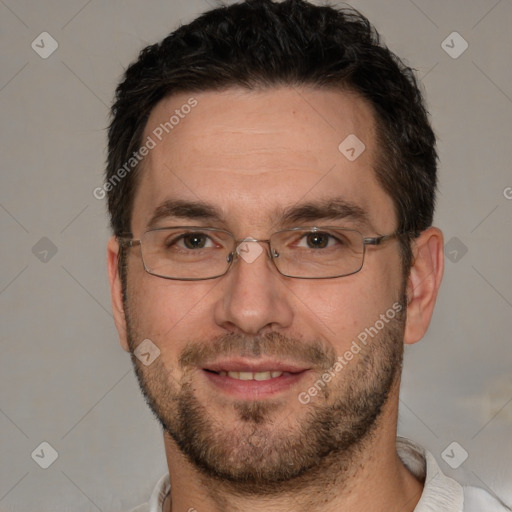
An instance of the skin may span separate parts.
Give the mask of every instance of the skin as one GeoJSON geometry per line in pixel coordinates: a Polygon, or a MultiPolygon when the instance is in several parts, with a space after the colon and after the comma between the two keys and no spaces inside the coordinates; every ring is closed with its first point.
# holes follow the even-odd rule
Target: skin
{"type": "MultiPolygon", "coordinates": [[[[238,259],[227,274],[217,279],[193,282],[165,280],[148,274],[143,269],[139,248],[130,249],[128,257],[127,302],[123,304],[121,279],[117,269],[118,241],[113,237],[108,244],[108,265],[114,316],[122,347],[129,352],[146,337],[158,346],[161,356],[147,368],[134,360],[141,378],[171,418],[176,406],[172,399],[189,384],[194,399],[219,434],[226,433],[235,453],[253,455],[256,449],[244,452],[248,421],[241,418],[241,406],[254,413],[247,402],[236,408],[234,398],[215,389],[198,368],[180,366],[179,358],[191,343],[208,348],[227,335],[240,348],[242,343],[259,340],[264,353],[273,354],[274,346],[264,342],[265,336],[279,335],[291,342],[290,354],[303,353],[298,349],[319,342],[326,354],[343,355],[360,332],[372,325],[406,292],[407,314],[397,333],[380,333],[368,349],[377,358],[394,339],[410,345],[423,337],[430,321],[443,271],[443,239],[440,230],[430,227],[413,243],[414,263],[406,283],[403,279],[398,242],[394,239],[377,248],[368,248],[362,270],[354,275],[329,280],[304,280],[282,277],[265,254],[251,263],[238,259]]],[[[199,104],[145,158],[132,216],[132,231],[135,239],[143,234],[156,206],[166,199],[206,200],[222,210],[224,221],[219,227],[231,231],[239,240],[249,236],[262,240],[281,228],[279,220],[269,215],[275,208],[293,205],[300,201],[340,196],[366,210],[369,221],[362,234],[369,236],[392,233],[398,226],[392,200],[378,184],[372,168],[378,148],[375,143],[374,118],[370,106],[356,95],[345,92],[284,88],[254,92],[234,88],[221,92],[193,93],[199,104]],[[338,145],[351,133],[363,141],[367,149],[352,163],[338,151],[338,145]]],[[[386,400],[369,434],[333,458],[325,457],[313,469],[272,489],[229,484],[206,474],[185,455],[171,435],[163,433],[171,483],[171,494],[166,501],[164,511],[186,511],[193,507],[200,512],[226,511],[361,511],[415,510],[423,485],[402,465],[395,448],[400,378],[398,372],[386,400]]],[[[262,401],[264,414],[258,430],[266,440],[261,450],[285,436],[293,437],[311,412],[344,400],[350,385],[362,391],[369,385],[361,375],[363,357],[355,357],[310,407],[299,402],[296,395],[312,386],[325,370],[312,364],[297,386],[262,401]]],[[[193,95],[180,94],[163,100],[155,107],[147,123],[145,138],[193,95]]],[[[159,226],[210,223],[193,219],[162,219],[159,226]]],[[[350,219],[331,221],[323,219],[315,224],[354,226],[350,219]]],[[[243,467],[244,458],[232,461],[237,469],[243,467]]]]}

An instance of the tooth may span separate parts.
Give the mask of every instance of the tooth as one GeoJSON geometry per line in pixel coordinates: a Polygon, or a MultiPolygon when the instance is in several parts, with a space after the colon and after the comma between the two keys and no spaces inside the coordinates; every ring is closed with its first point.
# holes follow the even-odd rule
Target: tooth
{"type": "Polygon", "coordinates": [[[267,380],[271,378],[271,372],[269,371],[265,371],[263,372],[255,372],[253,375],[254,380],[259,381],[267,380]]]}
{"type": "Polygon", "coordinates": [[[279,371],[272,371],[252,372],[240,371],[242,372],[228,371],[218,371],[219,375],[223,376],[227,376],[234,379],[246,381],[251,380],[261,381],[268,380],[272,378],[280,377],[285,372],[279,371]]]}

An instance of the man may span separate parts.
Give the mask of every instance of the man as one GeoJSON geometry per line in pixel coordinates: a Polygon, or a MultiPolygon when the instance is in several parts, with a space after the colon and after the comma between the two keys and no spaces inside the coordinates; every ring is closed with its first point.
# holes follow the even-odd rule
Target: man
{"type": "Polygon", "coordinates": [[[313,6],[300,0],[249,0],[208,12],[142,52],[117,89],[110,132],[106,190],[114,235],[108,246],[108,264],[115,321],[123,348],[131,353],[140,386],[152,410],[162,424],[169,472],[157,485],[149,503],[135,510],[152,512],[317,511],[500,511],[508,509],[482,490],[462,486],[442,474],[432,455],[410,441],[396,438],[403,344],[418,342],[428,329],[443,271],[443,236],[432,224],[436,182],[435,139],[412,71],[381,44],[369,22],[355,11],[313,6]]]}

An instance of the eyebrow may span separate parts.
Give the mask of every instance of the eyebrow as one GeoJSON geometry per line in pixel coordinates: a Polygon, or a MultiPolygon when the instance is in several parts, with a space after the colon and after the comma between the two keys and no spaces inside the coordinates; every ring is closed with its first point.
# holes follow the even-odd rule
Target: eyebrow
{"type": "Polygon", "coordinates": [[[156,208],[148,224],[148,230],[156,227],[159,222],[164,219],[174,218],[193,219],[216,222],[223,222],[223,216],[219,209],[212,205],[203,201],[192,201],[167,199],[156,208]]]}
{"type": "Polygon", "coordinates": [[[294,205],[277,211],[274,216],[279,224],[290,225],[304,222],[308,222],[320,220],[348,220],[362,226],[371,226],[367,212],[359,206],[340,197],[326,198],[294,205]]]}
{"type": "MultiPolygon", "coordinates": [[[[273,225],[284,226],[290,226],[302,223],[323,220],[348,220],[361,227],[371,227],[367,212],[363,208],[340,197],[334,197],[299,203],[286,207],[276,208],[269,217],[273,225]]],[[[204,201],[198,200],[167,199],[156,208],[147,226],[148,229],[154,229],[163,219],[181,219],[206,221],[215,224],[226,225],[226,220],[221,210],[212,204],[204,201]]]]}

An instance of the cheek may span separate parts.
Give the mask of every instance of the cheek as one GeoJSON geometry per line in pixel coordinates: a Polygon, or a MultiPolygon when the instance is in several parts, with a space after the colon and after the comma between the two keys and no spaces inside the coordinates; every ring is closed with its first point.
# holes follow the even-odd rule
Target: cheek
{"type": "Polygon", "coordinates": [[[301,321],[305,326],[305,332],[309,332],[313,335],[321,335],[335,348],[338,353],[344,351],[359,334],[376,323],[384,315],[389,311],[400,297],[401,281],[399,267],[384,265],[377,277],[373,272],[363,269],[359,273],[336,280],[328,280],[315,286],[310,285],[302,289],[296,288],[294,292],[304,305],[301,321]]]}
{"type": "Polygon", "coordinates": [[[194,338],[200,334],[200,328],[205,325],[205,316],[207,308],[209,293],[215,285],[215,281],[189,282],[168,280],[150,275],[134,263],[129,269],[127,294],[128,298],[128,309],[130,324],[137,337],[149,338],[158,345],[161,350],[166,350],[170,347],[177,347],[179,340],[194,338]]]}

